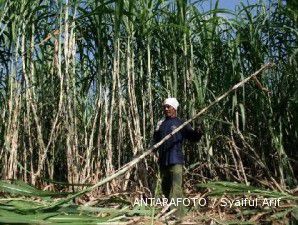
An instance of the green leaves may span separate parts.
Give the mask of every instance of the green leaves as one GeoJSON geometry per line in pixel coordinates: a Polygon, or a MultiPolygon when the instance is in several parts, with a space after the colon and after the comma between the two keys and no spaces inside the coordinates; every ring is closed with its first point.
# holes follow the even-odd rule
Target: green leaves
{"type": "Polygon", "coordinates": [[[238,215],[247,219],[244,220],[253,222],[259,219],[262,214],[263,216],[263,220],[270,221],[285,221],[286,218],[292,218],[289,220],[293,221],[297,220],[297,216],[298,206],[297,208],[298,197],[287,193],[278,192],[278,191],[267,190],[239,183],[222,181],[216,182],[210,182],[203,184],[199,184],[198,187],[202,188],[206,188],[210,191],[207,196],[217,197],[214,199],[218,199],[220,196],[219,204],[228,202],[231,204],[229,208],[237,207],[237,203],[232,207],[232,203],[238,201],[240,208],[238,215]],[[254,202],[251,205],[247,204],[242,205],[241,200],[253,199],[259,203],[254,202]],[[268,201],[271,200],[276,202],[268,207],[268,201]],[[245,217],[252,216],[249,218],[245,217]],[[275,203],[278,201],[278,204],[275,203]]]}
{"type": "Polygon", "coordinates": [[[297,201],[298,197],[285,193],[257,188],[252,186],[248,186],[244,184],[233,182],[220,181],[216,182],[210,182],[203,184],[199,184],[198,187],[202,187],[210,189],[210,195],[214,196],[233,195],[258,195],[266,197],[279,198],[281,198],[285,200],[293,200],[297,201]]]}
{"type": "Polygon", "coordinates": [[[66,193],[62,193],[45,191],[41,191],[21,181],[16,181],[12,183],[11,183],[4,181],[0,181],[0,191],[16,195],[27,196],[32,196],[47,197],[62,196],[68,194],[66,193]]]}
{"type": "Polygon", "coordinates": [[[107,221],[112,218],[110,216],[104,217],[98,217],[95,215],[83,215],[81,212],[77,211],[73,214],[68,214],[61,212],[48,213],[24,214],[15,213],[14,211],[9,211],[0,209],[0,223],[17,224],[79,224],[99,224],[107,222],[107,221]]]}
{"type": "Polygon", "coordinates": [[[152,212],[150,209],[138,208],[129,209],[130,202],[120,197],[112,197],[98,202],[97,206],[92,207],[88,206],[79,206],[72,204],[61,204],[55,207],[55,210],[51,212],[43,212],[46,208],[57,201],[57,199],[49,198],[47,197],[56,197],[61,194],[57,193],[42,191],[32,187],[19,181],[15,181],[13,185],[4,181],[0,181],[0,193],[6,197],[4,198],[0,198],[0,223],[17,224],[76,224],[80,225],[87,224],[105,224],[110,221],[116,222],[122,220],[127,221],[131,219],[129,218],[136,215],[143,216],[150,216],[152,212]],[[119,208],[109,207],[109,205],[114,206],[117,204],[119,208]],[[23,196],[29,196],[32,198],[27,198],[23,196]],[[13,197],[15,196],[22,196],[20,197],[13,197]]]}

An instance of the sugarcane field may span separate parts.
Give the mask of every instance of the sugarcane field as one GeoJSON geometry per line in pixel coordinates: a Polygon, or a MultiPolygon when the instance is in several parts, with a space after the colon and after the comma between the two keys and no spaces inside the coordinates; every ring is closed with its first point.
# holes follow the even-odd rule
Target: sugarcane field
{"type": "Polygon", "coordinates": [[[203,225],[298,225],[298,0],[0,0],[0,224],[9,224],[146,225],[192,224],[203,225]]]}

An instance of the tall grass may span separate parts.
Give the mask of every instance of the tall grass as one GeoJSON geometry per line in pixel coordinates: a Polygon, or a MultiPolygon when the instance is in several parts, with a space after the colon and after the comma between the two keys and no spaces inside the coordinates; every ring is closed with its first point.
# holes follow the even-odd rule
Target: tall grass
{"type": "MultiPolygon", "coordinates": [[[[100,1],[21,1],[1,1],[0,52],[1,63],[0,72],[0,166],[2,179],[20,179],[36,185],[45,186],[48,179],[73,183],[94,183],[122,166],[149,145],[155,124],[162,115],[160,104],[166,96],[176,96],[181,104],[179,116],[189,118],[194,115],[195,111],[213,101],[215,97],[256,70],[265,62],[274,61],[277,66],[260,79],[246,85],[240,90],[235,91],[231,97],[219,104],[202,119],[205,127],[205,136],[199,145],[186,146],[185,150],[187,157],[186,165],[194,169],[196,180],[216,179],[233,180],[249,183],[257,183],[267,179],[267,186],[282,189],[294,187],[297,183],[297,121],[297,16],[295,7],[278,1],[262,2],[248,7],[241,3],[235,12],[219,9],[218,5],[206,12],[201,12],[198,6],[182,1],[134,0],[100,1]]],[[[144,164],[126,174],[125,179],[112,182],[103,189],[108,192],[134,187],[136,191],[150,186],[154,174],[150,168],[156,166],[150,158],[144,164]]]]}

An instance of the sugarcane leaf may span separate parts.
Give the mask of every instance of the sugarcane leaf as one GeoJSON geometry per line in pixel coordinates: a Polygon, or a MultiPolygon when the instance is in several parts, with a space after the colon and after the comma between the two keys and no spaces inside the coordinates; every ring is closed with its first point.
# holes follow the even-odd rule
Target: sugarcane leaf
{"type": "Polygon", "coordinates": [[[35,188],[31,186],[20,181],[14,181],[15,184],[6,182],[7,181],[0,181],[0,190],[6,193],[21,195],[26,196],[38,196],[42,197],[53,196],[61,196],[69,194],[67,193],[62,193],[46,191],[42,191],[35,188]]]}
{"type": "Polygon", "coordinates": [[[241,103],[239,104],[240,110],[242,121],[242,127],[244,128],[242,128],[244,131],[246,123],[245,110],[244,105],[241,103]]]}
{"type": "Polygon", "coordinates": [[[289,194],[275,191],[271,191],[265,190],[251,186],[248,186],[244,184],[231,182],[221,182],[217,181],[219,182],[210,182],[205,184],[201,184],[197,185],[200,187],[209,188],[211,189],[210,195],[214,195],[214,196],[218,195],[231,194],[247,194],[254,195],[259,194],[268,197],[273,197],[286,199],[297,200],[298,198],[289,194]]]}
{"type": "Polygon", "coordinates": [[[298,207],[296,206],[292,211],[291,215],[297,220],[298,220],[298,207]]]}
{"type": "Polygon", "coordinates": [[[10,200],[4,203],[0,204],[0,208],[4,207],[5,209],[6,207],[8,208],[16,210],[22,210],[26,209],[27,210],[33,207],[34,208],[36,208],[42,205],[43,204],[30,200],[30,201],[23,199],[25,200],[10,200]]]}
{"type": "Polygon", "coordinates": [[[270,216],[270,218],[277,220],[283,219],[287,217],[286,216],[294,209],[287,209],[279,212],[277,212],[270,216]]]}

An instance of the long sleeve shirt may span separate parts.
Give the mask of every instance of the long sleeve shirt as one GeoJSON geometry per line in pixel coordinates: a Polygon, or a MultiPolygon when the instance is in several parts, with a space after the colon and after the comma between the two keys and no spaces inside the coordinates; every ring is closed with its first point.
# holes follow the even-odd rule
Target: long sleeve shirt
{"type": "MultiPolygon", "coordinates": [[[[194,142],[199,141],[201,137],[201,134],[197,132],[188,124],[182,129],[176,133],[169,139],[162,144],[158,149],[159,155],[159,163],[160,167],[163,167],[176,164],[184,164],[184,156],[182,150],[182,145],[184,138],[194,142]]],[[[165,120],[160,123],[157,129],[154,134],[154,142],[156,143],[163,139],[163,138],[169,134],[178,127],[183,124],[182,120],[176,117],[174,118],[165,118],[165,120]]]]}

